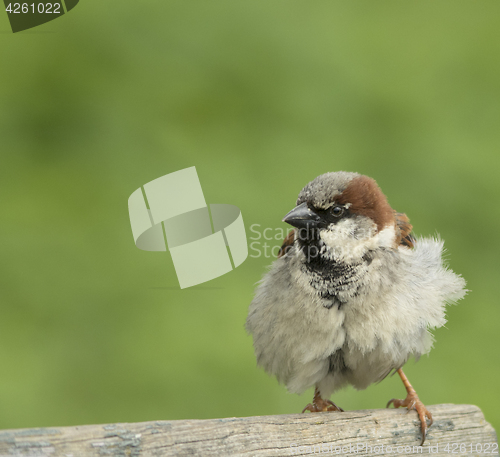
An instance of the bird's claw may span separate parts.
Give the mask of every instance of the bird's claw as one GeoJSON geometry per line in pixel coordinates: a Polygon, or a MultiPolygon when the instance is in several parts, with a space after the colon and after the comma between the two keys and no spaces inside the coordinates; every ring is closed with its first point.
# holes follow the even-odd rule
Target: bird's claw
{"type": "Polygon", "coordinates": [[[344,410],[336,405],[332,401],[328,400],[324,400],[320,398],[319,400],[313,402],[312,404],[310,403],[303,409],[302,414],[306,411],[315,412],[322,412],[333,411],[344,412],[344,410]]]}
{"type": "Polygon", "coordinates": [[[391,402],[394,406],[394,408],[402,407],[406,407],[408,412],[411,410],[416,410],[420,420],[421,424],[421,429],[422,437],[421,446],[424,444],[428,429],[432,425],[433,421],[432,415],[421,401],[416,393],[410,392],[404,400],[392,399],[388,402],[386,407],[389,408],[391,402]],[[428,426],[427,423],[427,419],[430,421],[428,426]]]}

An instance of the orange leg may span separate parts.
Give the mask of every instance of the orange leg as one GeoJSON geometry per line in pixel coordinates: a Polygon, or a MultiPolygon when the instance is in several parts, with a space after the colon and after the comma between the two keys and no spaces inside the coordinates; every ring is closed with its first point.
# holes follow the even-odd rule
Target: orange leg
{"type": "Polygon", "coordinates": [[[330,400],[324,400],[321,396],[319,391],[317,387],[316,387],[312,404],[310,403],[303,409],[302,413],[306,412],[304,411],[317,412],[336,411],[343,412],[344,410],[336,405],[330,400]]]}
{"type": "Polygon", "coordinates": [[[432,425],[433,422],[432,415],[423,404],[404,373],[401,368],[397,370],[407,391],[407,396],[404,400],[392,399],[387,403],[387,409],[392,402],[395,408],[402,407],[407,407],[408,411],[413,409],[417,411],[421,424],[422,439],[421,444],[422,446],[425,440],[428,428],[432,425]],[[430,422],[428,427],[427,425],[427,418],[430,422]]]}

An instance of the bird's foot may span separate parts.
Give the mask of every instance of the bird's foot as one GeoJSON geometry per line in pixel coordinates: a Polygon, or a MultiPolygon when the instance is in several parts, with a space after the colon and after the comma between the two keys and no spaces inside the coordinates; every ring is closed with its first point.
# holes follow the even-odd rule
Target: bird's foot
{"type": "Polygon", "coordinates": [[[320,412],[335,411],[344,412],[344,410],[336,405],[336,404],[329,400],[325,400],[321,398],[315,398],[312,403],[310,403],[303,409],[302,414],[306,411],[315,412],[320,412]]]}
{"type": "Polygon", "coordinates": [[[412,410],[416,410],[419,417],[421,423],[421,427],[422,437],[421,446],[423,445],[425,440],[428,428],[432,425],[433,422],[432,415],[420,400],[418,396],[415,391],[409,391],[407,397],[403,400],[395,399],[391,399],[387,405],[387,409],[391,403],[394,405],[394,408],[403,407],[407,407],[408,411],[412,410]],[[430,421],[428,426],[427,423],[427,419],[430,421]]]}

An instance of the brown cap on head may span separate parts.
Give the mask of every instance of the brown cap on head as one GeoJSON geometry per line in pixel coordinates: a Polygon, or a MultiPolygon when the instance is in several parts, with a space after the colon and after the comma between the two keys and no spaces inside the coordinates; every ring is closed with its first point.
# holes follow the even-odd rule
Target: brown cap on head
{"type": "Polygon", "coordinates": [[[306,185],[301,191],[298,196],[296,204],[297,206],[305,202],[314,207],[320,209],[327,209],[346,188],[353,179],[360,176],[358,173],[346,172],[341,171],[326,173],[317,177],[306,185]]]}
{"type": "Polygon", "coordinates": [[[383,228],[395,224],[395,216],[394,211],[389,204],[386,197],[381,190],[374,179],[368,177],[363,175],[359,175],[351,180],[343,192],[335,199],[336,203],[343,204],[351,203],[349,208],[350,212],[368,217],[374,221],[379,231],[383,228]]]}
{"type": "Polygon", "coordinates": [[[395,223],[395,219],[394,212],[387,201],[387,199],[374,180],[366,176],[355,173],[341,171],[326,173],[319,176],[305,186],[299,194],[297,201],[297,206],[304,202],[313,207],[319,209],[326,209],[334,203],[344,205],[349,204],[349,212],[368,217],[374,221],[379,231],[384,227],[395,223]]]}

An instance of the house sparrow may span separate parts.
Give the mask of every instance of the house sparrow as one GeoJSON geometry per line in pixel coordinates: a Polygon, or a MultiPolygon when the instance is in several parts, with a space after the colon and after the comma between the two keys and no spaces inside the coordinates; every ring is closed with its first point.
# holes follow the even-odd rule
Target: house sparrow
{"type": "Polygon", "coordinates": [[[299,194],[295,207],[282,220],[294,227],[285,240],[277,258],[258,286],[247,317],[246,330],[252,334],[258,364],[284,384],[291,393],[301,393],[315,385],[314,399],[303,411],[344,411],[328,399],[332,393],[349,384],[360,390],[385,378],[391,371],[398,372],[407,391],[405,400],[392,399],[386,404],[416,410],[421,421],[422,445],[425,440],[428,419],[432,425],[432,415],[423,404],[403,372],[402,367],[411,356],[417,357],[430,351],[434,339],[429,330],[445,325],[445,305],[461,299],[466,293],[464,279],[442,265],[443,242],[438,239],[413,237],[408,217],[393,210],[375,181],[367,176],[348,172],[334,172],[321,175],[305,186],[299,194]]]}

